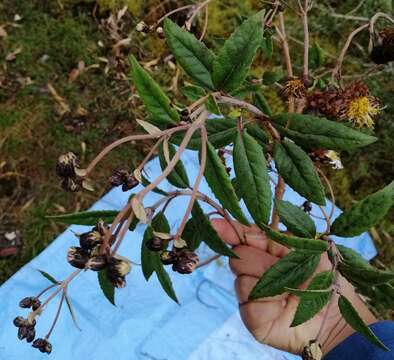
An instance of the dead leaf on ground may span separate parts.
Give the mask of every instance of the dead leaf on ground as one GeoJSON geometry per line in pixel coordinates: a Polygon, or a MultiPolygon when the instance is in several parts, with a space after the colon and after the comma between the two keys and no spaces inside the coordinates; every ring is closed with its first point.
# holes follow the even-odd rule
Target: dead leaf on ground
{"type": "Polygon", "coordinates": [[[70,108],[66,100],[66,99],[59,95],[53,86],[49,83],[48,82],[47,88],[50,93],[54,98],[57,103],[58,107],[58,109],[57,109],[60,115],[64,115],[65,113],[70,112],[70,108]]]}
{"type": "Polygon", "coordinates": [[[8,34],[6,31],[4,26],[0,26],[0,38],[5,38],[9,35],[8,34]]]}
{"type": "Polygon", "coordinates": [[[5,59],[6,61],[11,62],[15,60],[18,54],[20,54],[22,51],[22,47],[20,47],[18,48],[12,52],[7,55],[5,59]]]}

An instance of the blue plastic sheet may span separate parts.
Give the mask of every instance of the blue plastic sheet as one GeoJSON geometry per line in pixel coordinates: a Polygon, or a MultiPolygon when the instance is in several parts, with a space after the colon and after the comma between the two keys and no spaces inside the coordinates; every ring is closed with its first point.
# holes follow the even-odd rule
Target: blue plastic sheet
{"type": "MultiPolygon", "coordinates": [[[[285,354],[256,342],[247,331],[239,318],[237,301],[233,289],[234,278],[229,269],[225,258],[197,271],[192,276],[184,276],[170,272],[181,306],[176,304],[166,297],[154,275],[147,284],[139,267],[135,265],[127,279],[128,286],[116,293],[117,307],[113,307],[102,295],[98,285],[96,272],[84,272],[70,284],[69,291],[82,332],[76,329],[68,312],[65,308],[50,340],[53,344],[52,358],[57,360],[76,359],[86,359],[105,360],[113,358],[123,360],[155,359],[160,360],[202,360],[299,359],[292,355],[285,354]]],[[[0,360],[43,359],[47,357],[24,342],[17,341],[16,329],[12,324],[13,317],[26,314],[17,306],[22,297],[35,295],[49,283],[38,273],[38,269],[45,270],[58,279],[63,279],[73,270],[66,262],[66,254],[68,247],[79,243],[73,232],[87,231],[87,226],[71,226],[63,233],[44,251],[0,287],[0,360]]],[[[134,233],[128,233],[119,253],[138,263],[140,262],[140,246],[145,226],[139,225],[134,233]]],[[[369,260],[377,254],[368,233],[358,237],[349,239],[336,239],[337,242],[352,247],[369,260]]],[[[126,202],[130,194],[114,189],[97,202],[91,209],[120,209],[126,202]]],[[[38,336],[44,336],[48,330],[56,310],[57,301],[53,301],[39,319],[36,327],[38,336]]],[[[177,227],[188,198],[181,198],[174,201],[166,213],[173,229],[177,227]]],[[[192,180],[198,172],[196,152],[187,151],[182,157],[192,180]]],[[[284,198],[300,205],[305,200],[288,188],[284,198]]],[[[152,179],[161,172],[156,158],[146,168],[152,179]]],[[[147,195],[145,206],[150,205],[158,199],[158,194],[147,195]]],[[[205,258],[211,254],[207,248],[201,248],[200,257],[205,258]]],[[[315,218],[318,229],[324,230],[325,221],[315,218]]],[[[202,183],[202,191],[211,196],[207,183],[202,183]]],[[[314,206],[312,214],[321,216],[319,209],[314,206]]],[[[171,186],[164,181],[160,187],[168,190],[171,186]]],[[[335,217],[341,210],[335,209],[335,217]]],[[[328,202],[327,211],[332,206],[328,202]]]]}

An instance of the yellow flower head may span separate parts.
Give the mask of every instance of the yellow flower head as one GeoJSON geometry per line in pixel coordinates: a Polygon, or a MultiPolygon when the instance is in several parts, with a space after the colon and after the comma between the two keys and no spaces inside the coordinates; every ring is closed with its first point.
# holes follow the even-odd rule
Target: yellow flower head
{"type": "Polygon", "coordinates": [[[380,111],[379,104],[376,98],[369,96],[364,96],[355,98],[350,101],[347,106],[346,114],[347,118],[360,127],[366,126],[366,127],[370,128],[374,126],[374,122],[373,117],[377,115],[380,111]]]}
{"type": "Polygon", "coordinates": [[[306,92],[306,88],[302,80],[298,78],[294,78],[289,80],[288,80],[281,91],[282,96],[286,98],[293,96],[296,98],[301,98],[305,97],[306,92]]]}

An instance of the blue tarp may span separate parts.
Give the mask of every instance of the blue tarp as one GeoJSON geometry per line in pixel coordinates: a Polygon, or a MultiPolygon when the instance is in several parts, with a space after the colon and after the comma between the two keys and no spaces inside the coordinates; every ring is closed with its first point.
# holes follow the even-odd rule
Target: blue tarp
{"type": "MultiPolygon", "coordinates": [[[[183,276],[169,271],[180,302],[180,306],[169,300],[162,290],[155,276],[147,283],[143,277],[140,266],[134,266],[127,280],[128,286],[116,293],[117,307],[113,307],[102,295],[97,282],[97,273],[84,272],[70,284],[69,291],[82,332],[78,331],[74,326],[66,307],[50,340],[53,344],[52,358],[57,360],[76,359],[86,359],[105,360],[113,358],[123,360],[155,359],[160,360],[204,360],[297,359],[297,357],[279,352],[267,346],[256,343],[244,327],[238,315],[238,306],[233,287],[234,278],[227,266],[227,260],[222,259],[188,276],[183,276]]],[[[37,295],[49,282],[38,273],[38,269],[45,270],[58,279],[64,279],[73,269],[66,262],[67,248],[79,242],[72,232],[84,232],[89,228],[82,226],[71,226],[63,233],[44,251],[0,287],[0,360],[43,359],[47,357],[26,343],[17,340],[17,329],[11,324],[14,316],[27,314],[17,306],[21,297],[37,295]]],[[[145,226],[139,225],[134,233],[129,233],[119,252],[136,263],[140,263],[140,246],[145,226]]],[[[355,249],[369,260],[377,254],[369,234],[364,234],[356,238],[335,240],[355,249]]],[[[97,202],[91,209],[120,209],[126,202],[130,194],[114,189],[97,202]]],[[[39,319],[36,327],[38,336],[44,336],[51,324],[57,305],[54,300],[39,319]]],[[[175,200],[166,213],[172,227],[176,229],[187,202],[186,198],[175,200]]],[[[183,159],[191,178],[195,177],[198,169],[196,153],[189,151],[184,154],[183,159]]],[[[159,174],[160,169],[157,158],[147,166],[148,173],[152,179],[159,174]]],[[[300,205],[305,200],[288,188],[284,198],[300,205]]],[[[149,205],[159,198],[153,193],[147,196],[145,205],[149,205]]],[[[319,230],[324,230],[325,221],[315,218],[319,230]]],[[[204,258],[210,255],[209,249],[201,248],[200,257],[204,258]]],[[[210,195],[207,185],[203,182],[202,191],[210,195]]],[[[314,206],[312,213],[320,217],[320,210],[314,206]]],[[[163,182],[160,187],[170,189],[169,183],[163,182]]],[[[341,212],[336,208],[335,217],[341,212]]]]}

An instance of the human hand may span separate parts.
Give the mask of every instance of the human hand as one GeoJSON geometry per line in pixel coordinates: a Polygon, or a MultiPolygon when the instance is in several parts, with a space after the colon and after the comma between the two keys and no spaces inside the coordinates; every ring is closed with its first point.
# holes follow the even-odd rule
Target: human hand
{"type": "MultiPolygon", "coordinates": [[[[236,276],[235,287],[239,302],[241,317],[247,328],[258,341],[282,350],[296,354],[301,354],[305,346],[309,344],[309,340],[316,339],[321,344],[323,353],[327,353],[354,332],[342,318],[337,303],[337,297],[317,315],[312,319],[297,327],[290,328],[299,301],[298,297],[286,293],[278,296],[251,301],[248,300],[249,294],[264,272],[290,251],[282,246],[269,247],[270,239],[256,226],[247,227],[235,222],[232,227],[226,220],[215,219],[211,222],[223,240],[228,244],[233,246],[233,250],[239,255],[240,259],[230,259],[230,267],[236,276]],[[245,240],[245,244],[241,244],[239,234],[245,240]],[[271,254],[275,248],[275,255],[271,254]]],[[[343,278],[339,277],[341,293],[348,298],[367,324],[377,322],[375,318],[364,303],[356,293],[352,285],[343,278]]],[[[324,254],[316,272],[325,271],[331,269],[331,264],[324,254]]]]}

